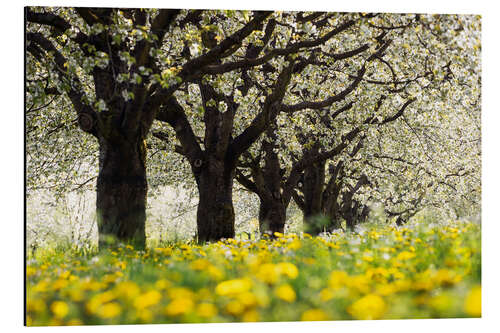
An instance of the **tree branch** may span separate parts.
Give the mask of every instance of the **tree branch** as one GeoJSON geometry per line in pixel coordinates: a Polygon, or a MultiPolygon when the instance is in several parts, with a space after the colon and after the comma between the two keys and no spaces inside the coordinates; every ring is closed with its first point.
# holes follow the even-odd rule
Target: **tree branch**
{"type": "Polygon", "coordinates": [[[224,40],[204,54],[187,62],[179,73],[180,82],[172,85],[166,88],[162,88],[155,94],[153,104],[162,104],[167,101],[183,82],[195,79],[202,74],[201,68],[217,61],[226,51],[239,44],[255,30],[259,28],[261,24],[272,12],[260,12],[253,17],[254,18],[238,31],[224,39],[224,40]]]}
{"type": "Polygon", "coordinates": [[[399,111],[395,114],[391,116],[386,118],[378,124],[380,125],[387,124],[385,123],[391,122],[397,119],[402,116],[406,108],[412,103],[417,99],[415,99],[414,98],[406,101],[399,111]]]}
{"type": "Polygon", "coordinates": [[[306,101],[292,105],[281,104],[281,110],[288,113],[291,113],[305,109],[319,109],[327,107],[331,105],[336,102],[340,101],[346,98],[348,94],[352,92],[360,83],[366,71],[365,65],[358,72],[356,77],[347,88],[338,94],[330,97],[322,101],[314,102],[306,101]]]}
{"type": "Polygon", "coordinates": [[[79,123],[81,129],[90,134],[97,135],[97,128],[95,125],[97,116],[94,110],[89,106],[82,102],[84,95],[82,85],[78,77],[74,74],[70,77],[64,69],[67,62],[66,58],[55,48],[53,44],[40,33],[27,32],[26,35],[27,40],[31,43],[31,42],[35,43],[47,53],[53,54],[55,65],[54,66],[60,79],[68,78],[70,82],[70,89],[66,92],[72,103],[78,115],[79,123]]]}
{"type": "MultiPolygon", "coordinates": [[[[68,22],[59,16],[52,13],[41,13],[33,12],[28,6],[26,9],[26,19],[28,22],[51,26],[56,30],[56,35],[61,35],[73,27],[68,22]]],[[[84,52],[88,51],[82,47],[84,43],[90,43],[89,38],[85,33],[78,31],[75,38],[70,38],[79,45],[84,52]]]]}
{"type": "Polygon", "coordinates": [[[290,59],[290,64],[282,70],[274,87],[272,94],[268,95],[265,100],[263,110],[256,116],[248,127],[239,135],[234,139],[229,148],[228,152],[232,155],[235,160],[238,159],[242,152],[249,148],[265,130],[270,122],[279,114],[279,106],[284,97],[288,85],[290,81],[294,66],[294,62],[290,59]]]}
{"type": "Polygon", "coordinates": [[[176,133],[176,136],[182,145],[183,151],[183,155],[187,157],[192,166],[197,159],[202,159],[203,153],[190,124],[186,116],[182,107],[178,102],[175,97],[172,96],[160,109],[157,115],[156,119],[165,122],[169,123],[176,133]]]}
{"type": "Polygon", "coordinates": [[[279,48],[271,50],[270,52],[259,58],[241,60],[241,61],[230,62],[223,64],[206,66],[200,70],[206,74],[221,74],[238,69],[246,69],[261,65],[278,56],[284,56],[298,52],[304,48],[311,48],[322,44],[339,33],[344,31],[351,27],[356,22],[351,20],[350,20],[329,32],[329,33],[322,37],[317,39],[299,42],[285,48],[279,48]]]}
{"type": "Polygon", "coordinates": [[[243,186],[248,190],[253,193],[258,193],[258,189],[254,182],[251,181],[249,177],[245,176],[241,171],[240,169],[236,168],[235,177],[236,180],[243,186]]]}

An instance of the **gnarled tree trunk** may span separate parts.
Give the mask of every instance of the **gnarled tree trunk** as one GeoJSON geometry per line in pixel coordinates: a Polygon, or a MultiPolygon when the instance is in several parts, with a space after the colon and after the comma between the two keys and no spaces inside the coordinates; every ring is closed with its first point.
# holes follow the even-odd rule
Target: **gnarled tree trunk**
{"type": "Polygon", "coordinates": [[[275,232],[283,233],[286,220],[286,206],[280,196],[277,198],[273,197],[272,199],[266,198],[260,198],[259,216],[259,226],[261,234],[270,233],[272,237],[275,232]]]}
{"type": "Polygon", "coordinates": [[[300,180],[303,197],[295,193],[294,198],[304,215],[305,231],[311,234],[316,235],[324,231],[331,231],[342,228],[341,222],[342,216],[342,209],[341,205],[338,201],[342,183],[338,181],[341,177],[342,161],[335,166],[330,166],[330,180],[325,184],[326,173],[325,166],[325,161],[311,165],[304,170],[304,175],[301,181],[300,180]]]}
{"type": "Polygon", "coordinates": [[[325,178],[325,162],[320,162],[312,165],[304,170],[304,177],[302,186],[304,195],[304,204],[303,208],[305,232],[315,235],[325,231],[326,225],[326,221],[323,215],[322,204],[323,191],[325,178]]]}
{"type": "Polygon", "coordinates": [[[323,198],[323,211],[324,215],[328,218],[329,222],[327,229],[330,232],[334,230],[340,229],[342,228],[341,221],[340,206],[337,200],[339,193],[340,188],[338,186],[333,193],[325,192],[323,198]]]}
{"type": "Polygon", "coordinates": [[[145,230],[147,191],[147,185],[145,161],[146,147],[142,138],[130,142],[126,140],[110,142],[100,137],[99,166],[99,172],[97,180],[97,216],[100,246],[105,244],[106,236],[112,236],[118,240],[133,244],[140,248],[145,248],[145,230]]]}
{"type": "Polygon", "coordinates": [[[197,212],[197,219],[198,241],[201,242],[218,240],[222,238],[233,238],[235,235],[235,216],[232,198],[232,193],[234,169],[226,165],[223,161],[219,161],[214,158],[210,157],[205,161],[199,160],[195,161],[195,172],[199,193],[199,202],[197,212]]]}

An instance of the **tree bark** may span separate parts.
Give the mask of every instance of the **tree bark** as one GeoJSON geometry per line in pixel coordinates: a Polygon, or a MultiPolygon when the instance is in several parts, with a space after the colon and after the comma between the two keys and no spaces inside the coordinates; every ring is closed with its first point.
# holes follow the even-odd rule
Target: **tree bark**
{"type": "Polygon", "coordinates": [[[270,233],[272,237],[275,232],[283,233],[286,220],[286,206],[281,199],[281,197],[277,198],[273,198],[272,200],[266,200],[266,198],[260,198],[259,217],[259,226],[261,234],[270,233]]]}
{"type": "Polygon", "coordinates": [[[139,248],[145,248],[145,228],[147,193],[147,185],[145,161],[146,149],[144,140],[139,139],[132,143],[126,140],[110,142],[100,137],[99,166],[99,172],[97,180],[97,217],[99,233],[99,244],[104,246],[108,235],[120,241],[130,243],[139,248]]]}
{"type": "Polygon", "coordinates": [[[337,201],[339,189],[338,187],[334,193],[327,193],[326,199],[324,195],[323,202],[323,214],[327,217],[329,221],[327,229],[330,232],[342,228],[341,221],[340,206],[337,201]]]}
{"type": "Polygon", "coordinates": [[[193,167],[197,182],[199,193],[199,202],[197,212],[197,229],[199,242],[214,241],[224,238],[233,238],[235,235],[235,216],[232,198],[232,192],[234,172],[234,168],[226,165],[223,161],[219,161],[212,157],[208,157],[208,161],[196,160],[193,167]]]}
{"type": "Polygon", "coordinates": [[[304,170],[303,190],[304,198],[304,208],[303,212],[304,216],[305,231],[313,235],[316,235],[324,231],[327,224],[323,215],[322,204],[323,191],[325,178],[325,162],[319,162],[321,163],[314,164],[304,170]]]}

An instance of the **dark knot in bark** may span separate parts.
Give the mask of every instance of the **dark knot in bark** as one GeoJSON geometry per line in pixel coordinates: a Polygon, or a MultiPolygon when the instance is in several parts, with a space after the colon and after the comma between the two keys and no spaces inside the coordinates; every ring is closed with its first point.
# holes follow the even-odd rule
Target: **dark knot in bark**
{"type": "Polygon", "coordinates": [[[200,168],[202,166],[203,162],[201,159],[197,159],[194,161],[194,165],[196,168],[200,168]]]}
{"type": "Polygon", "coordinates": [[[89,131],[93,128],[94,122],[92,115],[88,114],[90,113],[83,112],[78,115],[78,123],[81,128],[85,131],[89,131]]]}

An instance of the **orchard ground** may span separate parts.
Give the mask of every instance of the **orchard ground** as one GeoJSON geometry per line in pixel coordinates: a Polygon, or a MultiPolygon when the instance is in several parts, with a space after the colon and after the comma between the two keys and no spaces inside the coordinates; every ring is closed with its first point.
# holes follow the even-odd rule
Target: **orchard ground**
{"type": "Polygon", "coordinates": [[[257,321],[306,321],[325,320],[481,317],[481,241],[480,223],[454,220],[435,222],[417,218],[403,227],[369,221],[353,232],[341,232],[315,237],[303,233],[277,234],[277,239],[230,239],[198,246],[191,241],[158,245],[145,251],[137,251],[129,245],[120,245],[98,253],[57,248],[40,248],[27,258],[27,326],[56,325],[224,322],[257,321]]]}

